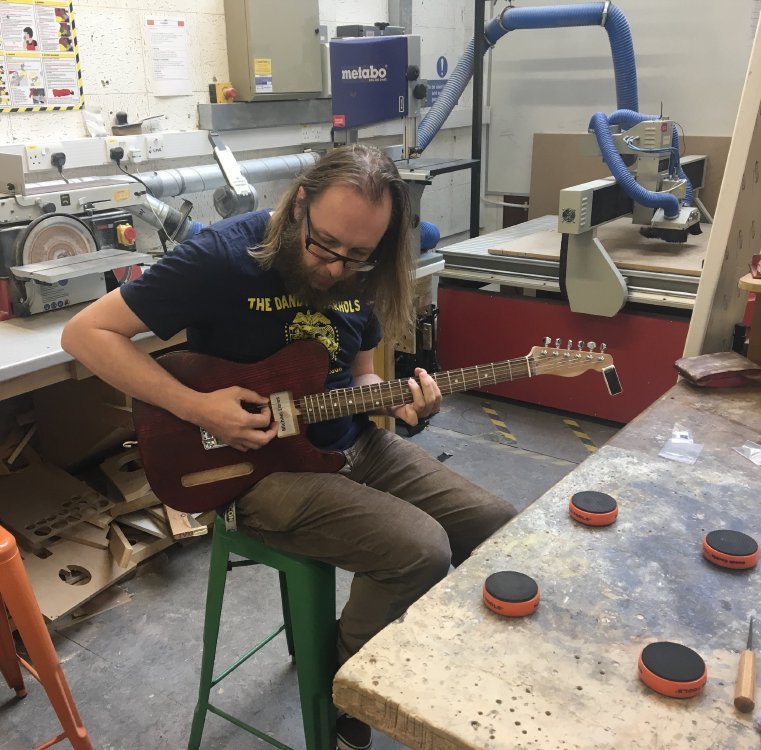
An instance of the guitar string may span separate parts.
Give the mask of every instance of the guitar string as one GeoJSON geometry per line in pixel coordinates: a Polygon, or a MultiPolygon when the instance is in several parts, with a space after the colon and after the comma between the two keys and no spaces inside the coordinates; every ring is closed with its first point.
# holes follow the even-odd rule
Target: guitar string
{"type": "MultiPolygon", "coordinates": [[[[545,359],[529,359],[529,355],[511,360],[466,367],[432,374],[444,395],[476,386],[487,385],[533,377],[584,365],[600,365],[610,356],[605,354],[602,361],[599,354],[590,355],[572,352],[564,355],[553,355],[545,359]],[[487,374],[484,370],[491,370],[492,375],[487,374]],[[517,374],[513,373],[513,366],[516,367],[517,374]],[[453,378],[456,385],[453,389],[453,378]]],[[[410,391],[406,385],[407,379],[399,379],[375,384],[337,389],[319,394],[307,394],[296,401],[307,423],[369,411],[377,407],[407,404],[410,391]],[[394,386],[399,387],[399,396],[402,400],[398,403],[393,391],[394,386]],[[372,403],[368,409],[366,395],[372,403]],[[342,396],[346,405],[342,407],[340,402],[342,396]]]]}

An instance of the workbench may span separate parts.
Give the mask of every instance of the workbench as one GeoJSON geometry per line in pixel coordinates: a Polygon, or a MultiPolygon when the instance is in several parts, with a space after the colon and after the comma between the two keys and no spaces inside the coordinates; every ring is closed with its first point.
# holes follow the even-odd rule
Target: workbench
{"type": "Polygon", "coordinates": [[[698,389],[680,381],[604,446],[477,549],[472,556],[373,639],[340,669],[333,684],[335,705],[412,748],[423,750],[504,749],[547,750],[653,748],[704,750],[758,748],[760,739],[749,714],[739,714],[732,704],[739,652],[745,648],[750,614],[758,617],[761,572],[719,569],[702,558],[702,539],[709,530],[735,528],[761,540],[761,468],[732,449],[761,436],[761,385],[722,390],[698,389]],[[683,700],[660,696],[638,680],[637,665],[640,652],[649,642],[671,640],[695,649],[705,660],[709,679],[701,695],[683,700]],[[517,619],[498,616],[482,603],[482,585],[488,574],[513,569],[535,578],[542,597],[532,616],[517,619]],[[580,490],[600,490],[617,498],[620,513],[613,526],[594,528],[578,524],[568,516],[569,497],[580,490]],[[676,423],[692,431],[694,441],[705,446],[693,466],[657,456],[676,423]]]}
{"type": "MultiPolygon", "coordinates": [[[[69,379],[78,380],[88,377],[92,374],[62,349],[60,343],[61,333],[66,323],[87,303],[52,312],[25,318],[13,318],[0,322],[0,401],[69,379]]],[[[183,343],[186,338],[184,330],[168,341],[162,341],[151,333],[138,334],[135,338],[137,345],[144,351],[150,353],[183,343]]]]}

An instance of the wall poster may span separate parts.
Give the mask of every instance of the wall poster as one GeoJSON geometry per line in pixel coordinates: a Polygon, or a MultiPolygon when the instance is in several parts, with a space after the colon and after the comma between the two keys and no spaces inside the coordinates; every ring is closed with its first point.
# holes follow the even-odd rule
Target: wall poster
{"type": "Polygon", "coordinates": [[[83,107],[83,91],[74,20],[73,3],[60,0],[0,0],[0,113],[74,110],[83,107]]]}

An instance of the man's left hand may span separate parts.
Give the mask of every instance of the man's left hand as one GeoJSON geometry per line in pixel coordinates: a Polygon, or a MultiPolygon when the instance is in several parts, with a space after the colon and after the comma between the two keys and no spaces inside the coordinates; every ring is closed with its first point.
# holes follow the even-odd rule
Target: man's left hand
{"type": "Polygon", "coordinates": [[[442,399],[442,395],[436,381],[422,368],[415,368],[415,375],[418,380],[410,377],[408,384],[413,400],[412,402],[390,410],[393,417],[401,419],[411,426],[416,426],[420,420],[431,416],[439,411],[442,399]]]}

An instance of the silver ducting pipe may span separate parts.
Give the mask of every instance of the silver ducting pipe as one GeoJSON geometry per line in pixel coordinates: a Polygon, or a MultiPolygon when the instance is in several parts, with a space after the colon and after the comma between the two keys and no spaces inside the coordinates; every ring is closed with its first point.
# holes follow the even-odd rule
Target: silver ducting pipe
{"type": "MultiPolygon", "coordinates": [[[[227,184],[217,163],[193,167],[186,167],[150,172],[141,174],[141,178],[156,198],[176,197],[188,193],[197,193],[215,189],[227,184]]],[[[250,184],[293,178],[318,161],[319,154],[311,152],[282,156],[268,157],[239,162],[240,171],[250,184]]]]}
{"type": "Polygon", "coordinates": [[[187,214],[159,200],[153,196],[146,194],[141,197],[141,203],[125,207],[131,214],[159,230],[163,230],[169,238],[177,242],[181,242],[198,233],[204,225],[191,219],[187,214]]]}

